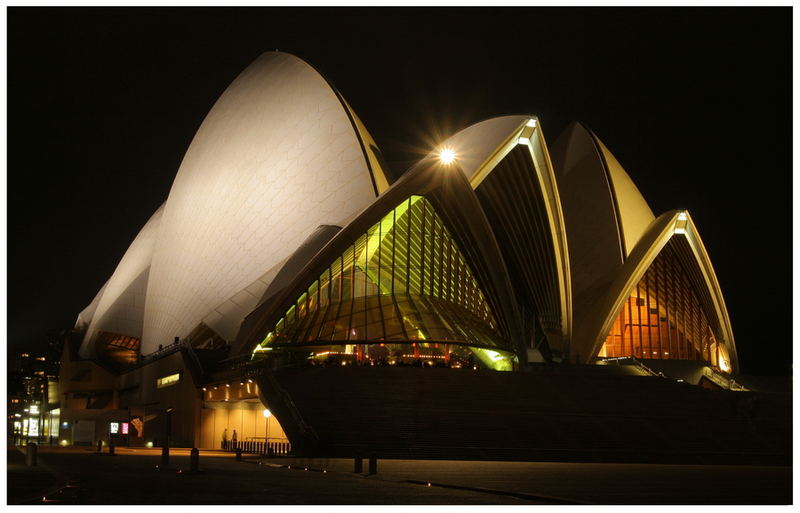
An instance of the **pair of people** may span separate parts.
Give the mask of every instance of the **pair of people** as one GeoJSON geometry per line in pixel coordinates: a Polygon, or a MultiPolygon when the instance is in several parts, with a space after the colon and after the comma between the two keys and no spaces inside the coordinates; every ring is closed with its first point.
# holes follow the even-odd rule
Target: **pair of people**
{"type": "MultiPolygon", "coordinates": [[[[223,431],[222,438],[222,444],[223,448],[224,448],[228,440],[228,431],[226,427],[223,431]]],[[[235,429],[234,429],[232,434],[231,441],[231,442],[236,443],[237,441],[237,433],[235,429]]]]}

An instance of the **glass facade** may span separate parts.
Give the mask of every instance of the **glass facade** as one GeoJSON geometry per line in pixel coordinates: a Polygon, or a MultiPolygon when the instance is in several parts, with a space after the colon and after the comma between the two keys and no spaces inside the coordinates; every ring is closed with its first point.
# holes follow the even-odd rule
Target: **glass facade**
{"type": "Polygon", "coordinates": [[[672,246],[667,244],[625,301],[598,356],[603,357],[634,357],[642,359],[664,359],[697,360],[708,362],[712,366],[724,371],[729,370],[727,353],[715,335],[695,291],[672,246]]]}
{"type": "Polygon", "coordinates": [[[134,365],[137,361],[140,343],[138,338],[105,331],[99,331],[97,335],[95,345],[99,359],[116,366],[134,365]]]}
{"type": "Polygon", "coordinates": [[[429,202],[422,196],[415,195],[404,201],[367,230],[315,280],[287,311],[255,351],[254,356],[278,349],[306,348],[313,358],[336,356],[345,363],[349,360],[396,364],[425,360],[437,364],[481,365],[493,368],[510,368],[513,355],[511,347],[498,334],[494,317],[470,269],[456,244],[429,202]]]}

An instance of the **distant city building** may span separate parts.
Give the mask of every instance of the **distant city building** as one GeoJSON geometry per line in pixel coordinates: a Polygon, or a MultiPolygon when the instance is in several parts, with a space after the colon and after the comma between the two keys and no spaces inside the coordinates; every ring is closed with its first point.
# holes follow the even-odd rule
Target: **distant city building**
{"type": "Polygon", "coordinates": [[[24,352],[14,354],[10,359],[8,402],[8,433],[17,441],[27,440],[49,442],[51,434],[54,438],[58,433],[59,403],[58,381],[59,365],[58,359],[49,354],[24,352]]]}
{"type": "MultiPolygon", "coordinates": [[[[470,126],[446,140],[395,180],[372,137],[339,92],[307,63],[283,52],[264,53],[231,84],[207,115],[186,154],[166,200],[143,227],[97,295],[80,314],[61,361],[61,438],[77,444],[112,438],[121,423],[133,423],[120,443],[167,443],[205,447],[229,446],[235,429],[239,440],[282,451],[326,427],[306,425],[300,390],[281,378],[287,372],[326,372],[349,367],[384,367],[397,387],[417,372],[413,367],[507,371],[637,362],[638,373],[680,376],[710,388],[734,388],[738,362],[730,321],[716,276],[695,224],[685,209],[654,215],[625,170],[595,134],[581,124],[571,124],[548,149],[538,118],[529,114],[497,117],[470,126]]],[[[362,389],[350,391],[350,400],[358,402],[362,389]]]]}

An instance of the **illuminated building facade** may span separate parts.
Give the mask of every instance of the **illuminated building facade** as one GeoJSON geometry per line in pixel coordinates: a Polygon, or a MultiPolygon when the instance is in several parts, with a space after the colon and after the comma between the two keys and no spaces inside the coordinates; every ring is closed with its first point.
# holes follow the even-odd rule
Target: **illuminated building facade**
{"type": "Polygon", "coordinates": [[[169,409],[182,443],[213,447],[233,433],[231,415],[239,415],[239,432],[269,432],[271,416],[258,416],[267,404],[292,438],[303,426],[302,416],[272,372],[287,369],[349,367],[434,367],[520,371],[556,364],[589,364],[609,358],[694,361],[718,377],[737,370],[735,345],[723,297],[697,229],[685,210],[655,216],[622,166],[591,131],[574,123],[548,148],[538,118],[527,115],[504,116],[477,123],[452,136],[394,182],[372,137],[338,91],[310,66],[292,55],[276,52],[262,55],[232,83],[206,117],[181,164],[168,198],[144,226],[105,285],[79,317],[67,371],[79,376],[90,360],[102,367],[82,391],[74,375],[62,380],[65,405],[84,392],[107,397],[102,407],[121,411],[156,404],[138,415],[143,421],[162,422],[169,409]]]}

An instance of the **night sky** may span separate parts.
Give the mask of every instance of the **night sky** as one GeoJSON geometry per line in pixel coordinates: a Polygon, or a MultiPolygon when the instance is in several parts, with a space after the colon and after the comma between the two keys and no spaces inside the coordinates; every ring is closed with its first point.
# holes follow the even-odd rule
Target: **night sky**
{"type": "Polygon", "coordinates": [[[302,57],[334,83],[362,119],[397,175],[444,137],[475,122],[504,114],[537,114],[549,143],[573,120],[583,121],[600,137],[629,173],[657,215],[671,209],[688,208],[699,228],[725,294],[743,373],[790,374],[792,353],[791,269],[791,8],[679,9],[634,8],[556,9],[189,9],[8,8],[7,314],[10,349],[43,344],[47,329],[69,327],[110,275],[136,234],[167,196],[183,156],[205,115],[230,82],[262,52],[278,49],[302,57]]]}

